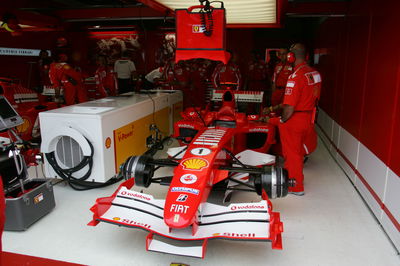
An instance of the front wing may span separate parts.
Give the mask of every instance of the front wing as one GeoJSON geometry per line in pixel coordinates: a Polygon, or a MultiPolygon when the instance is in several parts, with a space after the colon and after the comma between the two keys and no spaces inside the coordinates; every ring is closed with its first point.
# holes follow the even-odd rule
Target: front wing
{"type": "Polygon", "coordinates": [[[171,229],[165,224],[163,218],[164,206],[165,200],[155,199],[150,195],[130,190],[123,183],[113,196],[105,198],[99,198],[91,209],[93,213],[93,219],[88,225],[96,225],[100,222],[105,222],[135,228],[140,228],[150,232],[147,237],[146,246],[147,250],[149,250],[180,255],[199,257],[204,257],[206,245],[208,239],[219,238],[235,240],[247,240],[272,241],[272,248],[278,249],[282,249],[281,234],[283,230],[283,226],[280,220],[279,213],[272,212],[268,201],[264,200],[254,203],[233,203],[228,206],[224,206],[208,203],[204,203],[198,213],[198,223],[189,228],[181,229],[171,229]],[[200,246],[182,247],[175,246],[153,239],[153,235],[158,235],[175,240],[186,241],[200,240],[204,242],[200,246]]]}

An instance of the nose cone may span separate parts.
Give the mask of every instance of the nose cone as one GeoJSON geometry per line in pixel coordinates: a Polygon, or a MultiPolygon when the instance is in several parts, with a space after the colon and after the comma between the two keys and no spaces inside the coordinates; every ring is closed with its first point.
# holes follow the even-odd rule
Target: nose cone
{"type": "Polygon", "coordinates": [[[184,203],[178,202],[173,202],[175,203],[166,204],[164,210],[164,220],[167,226],[171,228],[185,228],[191,225],[195,220],[195,216],[197,208],[194,208],[194,205],[190,206],[184,203]]]}

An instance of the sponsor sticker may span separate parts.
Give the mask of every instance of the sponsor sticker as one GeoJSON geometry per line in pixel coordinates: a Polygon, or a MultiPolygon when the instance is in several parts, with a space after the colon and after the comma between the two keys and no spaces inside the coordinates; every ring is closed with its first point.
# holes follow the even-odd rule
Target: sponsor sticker
{"type": "Polygon", "coordinates": [[[209,164],[207,160],[200,158],[190,158],[182,161],[181,164],[185,170],[191,170],[200,171],[204,168],[208,167],[209,164]]]}
{"type": "Polygon", "coordinates": [[[198,189],[189,188],[185,187],[172,187],[171,190],[171,192],[183,192],[190,193],[196,195],[200,194],[198,189]]]}
{"type": "Polygon", "coordinates": [[[206,156],[210,154],[211,152],[211,150],[207,148],[201,147],[199,148],[195,148],[190,151],[191,154],[198,156],[206,156]]]}
{"type": "Polygon", "coordinates": [[[199,136],[194,140],[193,144],[202,145],[202,146],[206,145],[211,146],[216,146],[220,141],[223,137],[225,135],[226,131],[222,129],[209,128],[206,130],[199,136]]]}
{"type": "Polygon", "coordinates": [[[253,128],[248,131],[250,132],[267,132],[270,130],[266,128],[253,128]]]}
{"type": "Polygon", "coordinates": [[[215,237],[227,237],[244,238],[254,238],[256,237],[255,233],[241,233],[243,234],[237,233],[226,232],[224,233],[217,233],[211,234],[215,237]]]}
{"type": "Polygon", "coordinates": [[[235,205],[231,206],[231,210],[233,211],[238,210],[255,210],[266,209],[266,206],[260,205],[251,204],[247,205],[235,205]]]}
{"type": "Polygon", "coordinates": [[[188,209],[189,209],[189,206],[178,204],[172,204],[170,208],[170,212],[172,212],[186,214],[188,209]]]}
{"type": "Polygon", "coordinates": [[[197,176],[193,174],[185,174],[181,176],[180,181],[184,184],[192,184],[196,182],[197,180],[197,176]]]}
{"type": "Polygon", "coordinates": [[[180,194],[176,200],[178,202],[185,202],[187,200],[188,196],[187,194],[180,194]]]}
{"type": "Polygon", "coordinates": [[[293,81],[289,81],[288,83],[287,81],[286,87],[289,88],[293,88],[295,86],[295,82],[293,81]]]}
{"type": "Polygon", "coordinates": [[[123,196],[127,196],[133,198],[137,198],[143,200],[150,201],[151,199],[151,198],[145,195],[139,193],[126,191],[122,191],[121,193],[118,193],[123,196]]]}
{"type": "Polygon", "coordinates": [[[42,193],[38,194],[38,195],[34,197],[34,203],[37,204],[43,200],[44,198],[43,193],[42,193]]]}
{"type": "Polygon", "coordinates": [[[193,125],[185,124],[178,124],[178,127],[181,128],[189,128],[194,129],[194,126],[193,125]]]}

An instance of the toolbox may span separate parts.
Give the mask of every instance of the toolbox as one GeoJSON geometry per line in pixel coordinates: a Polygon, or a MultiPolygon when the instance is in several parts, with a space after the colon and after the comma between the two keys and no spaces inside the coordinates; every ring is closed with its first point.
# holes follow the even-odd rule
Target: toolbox
{"type": "Polygon", "coordinates": [[[55,206],[55,201],[52,184],[50,179],[29,179],[23,157],[19,155],[22,172],[18,176],[18,171],[16,168],[14,158],[8,156],[8,152],[0,152],[0,174],[2,178],[4,186],[4,192],[6,200],[6,217],[4,230],[9,231],[23,231],[29,228],[34,223],[50,212],[55,206]]]}

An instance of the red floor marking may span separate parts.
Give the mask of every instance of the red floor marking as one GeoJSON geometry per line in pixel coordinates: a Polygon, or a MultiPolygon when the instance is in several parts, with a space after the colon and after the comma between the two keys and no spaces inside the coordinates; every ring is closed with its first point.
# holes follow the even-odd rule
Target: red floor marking
{"type": "Polygon", "coordinates": [[[2,260],[0,263],[1,266],[73,266],[71,265],[79,266],[83,266],[80,264],[70,263],[61,261],[31,256],[26,255],[7,252],[2,252],[2,260]]]}

